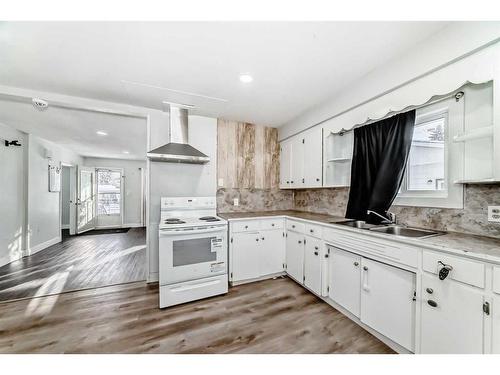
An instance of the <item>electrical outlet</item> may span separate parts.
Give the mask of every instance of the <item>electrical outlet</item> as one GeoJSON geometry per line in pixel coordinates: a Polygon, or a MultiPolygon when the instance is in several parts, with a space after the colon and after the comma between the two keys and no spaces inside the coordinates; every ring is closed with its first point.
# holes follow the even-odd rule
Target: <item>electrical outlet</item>
{"type": "Polygon", "coordinates": [[[488,221],[491,222],[496,222],[500,223],[500,206],[488,206],[488,221]]]}
{"type": "Polygon", "coordinates": [[[233,205],[235,206],[239,206],[239,200],[238,198],[234,198],[233,201],[233,205]]]}

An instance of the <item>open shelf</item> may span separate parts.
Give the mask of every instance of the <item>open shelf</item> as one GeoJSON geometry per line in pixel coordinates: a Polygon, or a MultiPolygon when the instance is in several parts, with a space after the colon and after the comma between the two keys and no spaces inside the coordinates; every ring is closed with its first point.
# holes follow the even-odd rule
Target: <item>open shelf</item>
{"type": "Polygon", "coordinates": [[[347,162],[352,160],[352,158],[348,157],[341,157],[337,158],[333,158],[326,160],[329,162],[347,162]]]}

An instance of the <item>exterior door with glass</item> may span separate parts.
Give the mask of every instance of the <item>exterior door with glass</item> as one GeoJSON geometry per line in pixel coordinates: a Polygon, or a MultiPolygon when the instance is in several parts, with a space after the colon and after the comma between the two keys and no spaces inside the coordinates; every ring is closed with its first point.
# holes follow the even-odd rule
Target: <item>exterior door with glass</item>
{"type": "Polygon", "coordinates": [[[77,183],[77,220],[76,233],[81,233],[95,228],[96,223],[95,212],[95,168],[78,166],[77,183]]]}
{"type": "Polygon", "coordinates": [[[96,227],[119,227],[123,225],[122,205],[123,173],[122,169],[102,168],[96,168],[97,190],[97,218],[96,227]]]}

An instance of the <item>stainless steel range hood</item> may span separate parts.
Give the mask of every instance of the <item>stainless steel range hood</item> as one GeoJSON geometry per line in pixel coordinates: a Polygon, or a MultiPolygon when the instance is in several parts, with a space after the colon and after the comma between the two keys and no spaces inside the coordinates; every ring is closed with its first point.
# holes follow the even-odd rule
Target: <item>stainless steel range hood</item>
{"type": "Polygon", "coordinates": [[[195,148],[188,144],[188,109],[172,103],[165,103],[169,105],[170,119],[170,124],[169,128],[170,132],[170,143],[166,144],[148,152],[147,156],[151,161],[164,162],[189,163],[192,164],[203,164],[209,162],[209,157],[195,148]]]}

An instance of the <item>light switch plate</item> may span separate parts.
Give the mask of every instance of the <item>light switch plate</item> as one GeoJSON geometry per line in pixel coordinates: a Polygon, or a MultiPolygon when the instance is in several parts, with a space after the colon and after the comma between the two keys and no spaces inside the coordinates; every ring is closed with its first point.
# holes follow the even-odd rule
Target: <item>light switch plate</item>
{"type": "Polygon", "coordinates": [[[488,206],[488,221],[491,222],[496,222],[500,223],[500,206],[488,206]]]}
{"type": "Polygon", "coordinates": [[[233,205],[235,206],[239,206],[239,200],[238,198],[234,198],[233,201],[233,205]]]}

